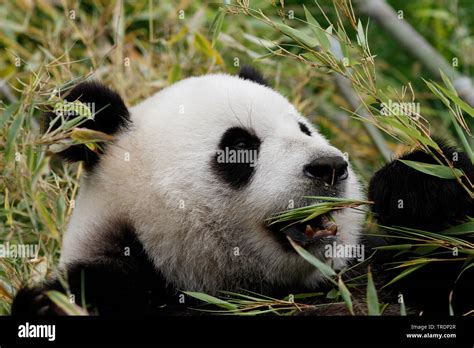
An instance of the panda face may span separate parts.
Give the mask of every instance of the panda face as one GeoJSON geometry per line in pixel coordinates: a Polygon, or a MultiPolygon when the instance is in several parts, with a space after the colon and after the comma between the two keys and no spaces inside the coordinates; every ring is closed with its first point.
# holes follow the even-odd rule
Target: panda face
{"type": "MultiPolygon", "coordinates": [[[[282,226],[268,226],[268,219],[275,213],[312,203],[304,196],[326,196],[362,199],[358,181],[340,150],[335,148],[282,96],[266,86],[229,75],[208,75],[181,81],[130,109],[132,128],[120,135],[103,158],[94,177],[83,185],[81,199],[88,217],[95,213],[94,227],[99,225],[98,220],[118,214],[132,221],[145,248],[155,264],[180,289],[212,292],[223,289],[245,288],[248,284],[258,282],[273,285],[315,285],[322,278],[315,269],[288,247],[287,235],[300,242],[310,251],[322,257],[322,247],[328,242],[356,244],[363,216],[353,211],[344,210],[334,215],[338,229],[336,235],[308,238],[305,226],[294,226],[281,232],[282,226]],[[129,155],[129,161],[123,162],[124,152],[129,155]]],[[[78,212],[71,223],[70,230],[81,223],[90,224],[78,212]]],[[[73,238],[69,237],[65,248],[66,260],[68,249],[72,251],[73,238]]],[[[345,261],[332,259],[333,266],[340,267],[345,261]]]]}

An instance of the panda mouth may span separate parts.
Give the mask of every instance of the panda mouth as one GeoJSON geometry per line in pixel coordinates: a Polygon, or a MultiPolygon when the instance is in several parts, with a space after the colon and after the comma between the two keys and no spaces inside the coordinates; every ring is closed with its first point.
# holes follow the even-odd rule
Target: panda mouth
{"type": "Polygon", "coordinates": [[[336,236],[338,229],[338,225],[332,221],[329,215],[325,214],[317,217],[309,221],[303,222],[287,222],[289,221],[275,223],[268,226],[272,233],[280,237],[284,237],[284,239],[287,243],[287,236],[295,242],[303,246],[317,243],[324,239],[332,238],[336,236]]]}

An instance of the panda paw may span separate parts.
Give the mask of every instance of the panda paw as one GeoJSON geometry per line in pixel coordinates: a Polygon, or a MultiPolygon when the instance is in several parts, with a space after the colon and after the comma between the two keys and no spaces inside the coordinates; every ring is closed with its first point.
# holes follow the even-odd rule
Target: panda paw
{"type": "MultiPolygon", "coordinates": [[[[377,171],[370,181],[369,190],[369,199],[374,202],[372,209],[379,223],[383,225],[394,225],[415,228],[432,231],[439,231],[444,229],[449,225],[466,219],[466,216],[474,216],[474,201],[460,184],[455,179],[449,180],[422,173],[395,159],[377,171]]],[[[467,155],[453,147],[447,146],[438,142],[445,156],[450,159],[455,167],[463,170],[471,182],[474,182],[474,167],[467,155]]],[[[399,157],[401,159],[432,164],[438,164],[430,155],[419,149],[399,157]]]]}
{"type": "Polygon", "coordinates": [[[14,316],[28,317],[43,316],[54,316],[65,315],[65,313],[56,305],[50,300],[46,293],[48,289],[41,287],[35,287],[31,288],[22,288],[17,294],[11,308],[11,315],[14,316]]]}

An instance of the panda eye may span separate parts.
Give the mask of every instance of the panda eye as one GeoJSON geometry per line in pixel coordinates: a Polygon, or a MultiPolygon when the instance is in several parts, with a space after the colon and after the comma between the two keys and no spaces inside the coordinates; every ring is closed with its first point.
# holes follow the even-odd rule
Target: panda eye
{"type": "Polygon", "coordinates": [[[299,127],[302,133],[307,134],[305,135],[311,136],[311,131],[309,129],[304,123],[300,122],[299,123],[298,122],[299,126],[299,127]]]}
{"type": "Polygon", "coordinates": [[[232,127],[227,130],[223,135],[219,144],[219,148],[222,149],[228,148],[238,150],[248,150],[253,149],[258,150],[260,143],[260,139],[256,135],[251,133],[247,130],[243,128],[237,127],[232,127]]]}
{"type": "Polygon", "coordinates": [[[233,148],[238,150],[242,149],[246,149],[250,148],[250,146],[249,142],[243,139],[240,139],[233,143],[233,148]]]}

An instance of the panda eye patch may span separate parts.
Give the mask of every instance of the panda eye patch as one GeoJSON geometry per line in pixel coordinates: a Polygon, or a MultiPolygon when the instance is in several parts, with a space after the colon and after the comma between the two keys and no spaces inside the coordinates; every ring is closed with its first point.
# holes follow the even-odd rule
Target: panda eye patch
{"type": "Polygon", "coordinates": [[[225,148],[234,149],[241,149],[258,150],[260,145],[260,141],[258,137],[247,130],[243,128],[239,127],[233,127],[226,130],[221,139],[219,146],[220,149],[224,150],[225,148]]]}
{"type": "Polygon", "coordinates": [[[239,127],[233,127],[226,130],[221,137],[216,154],[212,160],[211,166],[213,171],[220,179],[228,184],[235,189],[240,189],[249,183],[254,172],[259,148],[261,143],[260,139],[252,132],[246,129],[239,127]]]}
{"type": "Polygon", "coordinates": [[[309,129],[304,123],[300,122],[298,123],[301,131],[302,132],[307,135],[310,136],[311,136],[311,131],[309,129]]]}

